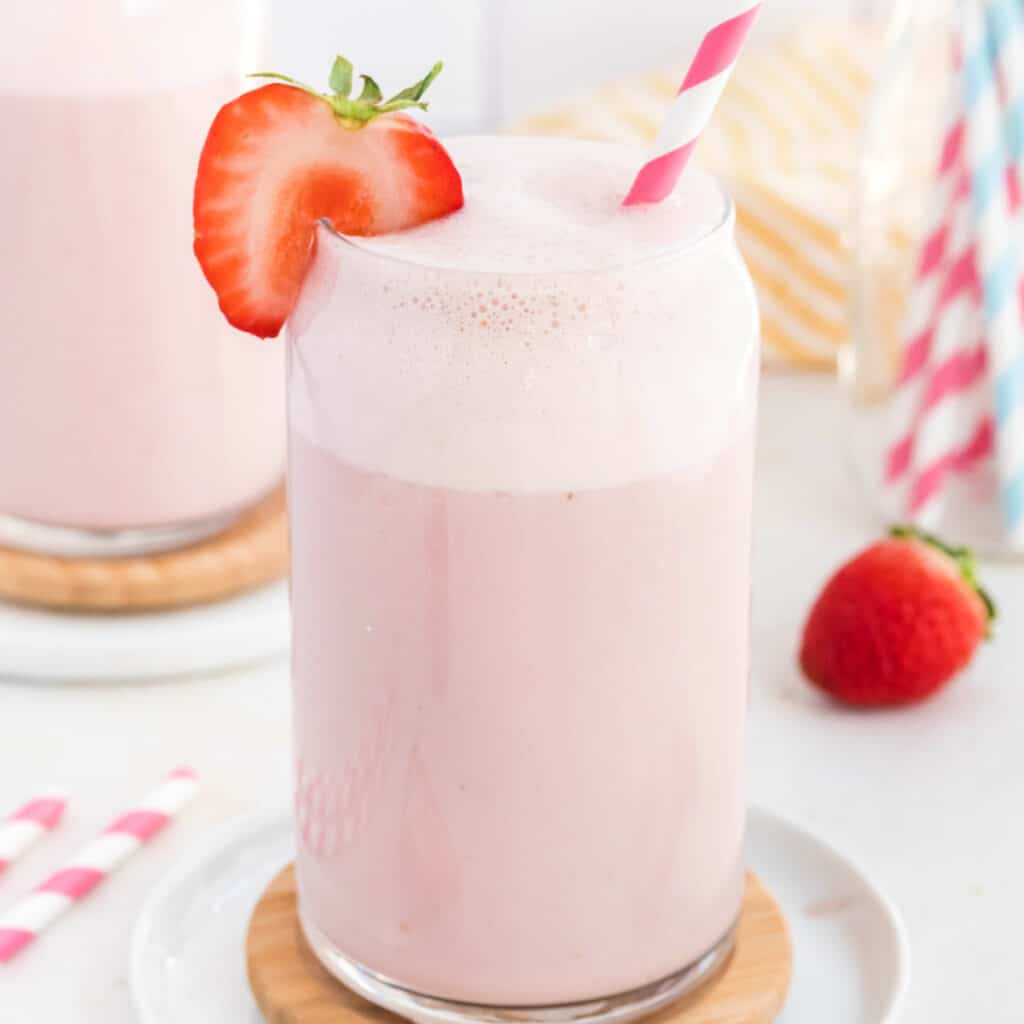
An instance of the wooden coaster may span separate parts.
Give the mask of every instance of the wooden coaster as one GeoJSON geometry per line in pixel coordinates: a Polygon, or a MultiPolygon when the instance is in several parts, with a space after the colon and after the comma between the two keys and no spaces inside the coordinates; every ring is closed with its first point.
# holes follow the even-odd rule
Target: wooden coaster
{"type": "Polygon", "coordinates": [[[0,547],[0,597],[19,603],[56,610],[88,612],[132,612],[162,610],[206,603],[238,594],[283,577],[288,571],[288,543],[285,493],[283,487],[244,514],[224,532],[185,548],[149,556],[100,559],[49,556],[0,547]]]}
{"type": "MultiPolygon", "coordinates": [[[[249,981],[258,1006],[270,1024],[399,1024],[400,1019],[348,990],[328,973],[307,945],[298,922],[294,867],[288,867],[274,879],[255,908],[249,927],[246,950],[249,981]]],[[[781,1010],[789,987],[792,968],[792,953],[787,924],[775,900],[755,876],[749,873],[734,954],[718,973],[694,993],[646,1018],[648,1024],[770,1024],[781,1010]]]]}

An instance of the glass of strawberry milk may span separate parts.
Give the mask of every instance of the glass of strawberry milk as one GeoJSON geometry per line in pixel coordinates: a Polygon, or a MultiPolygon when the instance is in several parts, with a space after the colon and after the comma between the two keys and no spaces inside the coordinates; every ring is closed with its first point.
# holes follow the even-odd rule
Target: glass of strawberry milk
{"type": "Polygon", "coordinates": [[[418,1021],[625,1020],[663,1004],[708,975],[730,951],[743,886],[743,736],[749,665],[751,486],[758,359],[758,319],[750,281],[733,242],[733,207],[713,180],[692,169],[672,197],[656,207],[621,209],[637,153],[588,142],[471,137],[448,146],[466,186],[465,208],[423,227],[370,239],[342,238],[324,226],[287,341],[299,891],[305,934],[328,969],[369,998],[418,1021]]]}
{"type": "Polygon", "coordinates": [[[239,91],[243,72],[258,69],[262,16],[260,0],[57,0],[51,3],[21,4],[0,35],[0,114],[5,129],[0,163],[0,218],[5,242],[0,264],[0,381],[0,543],[64,554],[113,555],[179,546],[221,527],[280,483],[284,459],[283,358],[277,346],[256,346],[224,322],[192,256],[191,190],[205,130],[219,106],[239,91]]]}

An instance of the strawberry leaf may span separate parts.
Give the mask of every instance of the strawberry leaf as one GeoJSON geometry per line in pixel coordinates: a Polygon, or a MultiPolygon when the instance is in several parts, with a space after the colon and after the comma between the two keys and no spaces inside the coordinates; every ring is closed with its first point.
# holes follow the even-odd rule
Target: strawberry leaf
{"type": "Polygon", "coordinates": [[[364,83],[362,91],[359,97],[359,101],[376,105],[384,98],[381,89],[374,79],[367,75],[361,75],[360,77],[364,83]]]}
{"type": "MultiPolygon", "coordinates": [[[[405,101],[408,106],[416,105],[431,84],[440,73],[443,67],[443,62],[437,62],[422,80],[396,94],[388,100],[385,106],[405,101]]],[[[400,109],[398,106],[392,109],[400,109]]]]}
{"type": "Polygon", "coordinates": [[[273,72],[258,72],[249,74],[245,77],[251,78],[270,79],[283,82],[300,89],[312,95],[318,96],[322,95],[309,86],[286,75],[273,72]]]}
{"type": "Polygon", "coordinates": [[[990,637],[992,625],[998,617],[997,607],[991,596],[977,579],[975,562],[972,552],[967,547],[950,545],[934,534],[909,525],[898,525],[890,528],[890,536],[896,539],[917,541],[926,544],[942,553],[956,565],[962,578],[976,593],[985,607],[990,637]]]}
{"type": "Polygon", "coordinates": [[[342,56],[337,56],[329,77],[329,86],[336,96],[347,98],[351,94],[353,75],[353,64],[342,56]]]}
{"type": "Polygon", "coordinates": [[[425,111],[429,109],[429,104],[422,102],[418,102],[405,99],[401,100],[394,99],[379,105],[375,109],[375,113],[386,113],[413,108],[425,111]]]}
{"type": "Polygon", "coordinates": [[[382,90],[374,79],[367,75],[359,75],[364,85],[358,98],[352,100],[353,64],[341,55],[335,59],[329,78],[330,93],[324,94],[288,76],[272,72],[255,73],[247,77],[271,79],[289,84],[321,99],[331,107],[337,117],[352,122],[354,127],[359,127],[381,114],[412,108],[427,110],[429,105],[420,99],[443,68],[442,62],[437,62],[423,79],[384,102],[382,90]]]}
{"type": "Polygon", "coordinates": [[[331,98],[329,102],[337,116],[357,122],[365,123],[370,121],[382,111],[377,107],[360,101],[338,96],[331,98]]]}

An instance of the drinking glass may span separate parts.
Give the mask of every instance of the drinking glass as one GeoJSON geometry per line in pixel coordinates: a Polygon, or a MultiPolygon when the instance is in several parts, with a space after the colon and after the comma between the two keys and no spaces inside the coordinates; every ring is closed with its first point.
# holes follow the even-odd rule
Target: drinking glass
{"type": "Polygon", "coordinates": [[[0,263],[0,543],[64,554],[115,555],[174,547],[215,531],[277,486],[283,474],[284,440],[283,358],[278,346],[260,346],[225,324],[192,255],[191,196],[196,167],[207,128],[220,105],[237,94],[245,72],[259,69],[264,17],[262,4],[251,0],[56,0],[48,4],[17,3],[0,36],[0,109],[5,127],[0,176],[0,214],[5,244],[0,263]]]}
{"type": "Polygon", "coordinates": [[[620,1021],[663,1005],[708,975],[730,951],[743,888],[743,733],[748,684],[752,458],[758,367],[757,311],[751,283],[733,242],[733,207],[716,187],[712,229],[657,258],[627,259],[608,269],[529,273],[481,271],[457,253],[444,265],[386,254],[320,226],[312,269],[288,329],[289,493],[292,546],[293,667],[300,913],[306,937],[326,968],[367,998],[420,1021],[620,1021]]]}

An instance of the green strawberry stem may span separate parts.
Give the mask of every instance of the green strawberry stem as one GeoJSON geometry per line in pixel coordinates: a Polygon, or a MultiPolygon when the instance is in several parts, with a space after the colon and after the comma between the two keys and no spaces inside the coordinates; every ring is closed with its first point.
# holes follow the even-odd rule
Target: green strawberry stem
{"type": "Polygon", "coordinates": [[[949,545],[935,535],[910,525],[899,525],[891,528],[889,535],[896,539],[915,540],[926,544],[941,552],[956,564],[962,577],[981,599],[986,609],[987,619],[990,628],[998,616],[997,608],[992,598],[977,580],[975,562],[972,552],[967,548],[962,546],[956,547],[949,545]]]}
{"type": "Polygon", "coordinates": [[[353,64],[345,58],[337,56],[329,77],[330,93],[322,93],[288,76],[272,72],[255,73],[247,77],[272,79],[284,82],[321,99],[331,107],[336,116],[357,126],[365,125],[379,115],[395,111],[412,108],[427,110],[429,105],[422,101],[422,97],[444,66],[438,61],[420,81],[384,101],[381,89],[374,79],[365,74],[359,76],[363,83],[362,91],[356,99],[351,98],[353,82],[353,64]]]}

